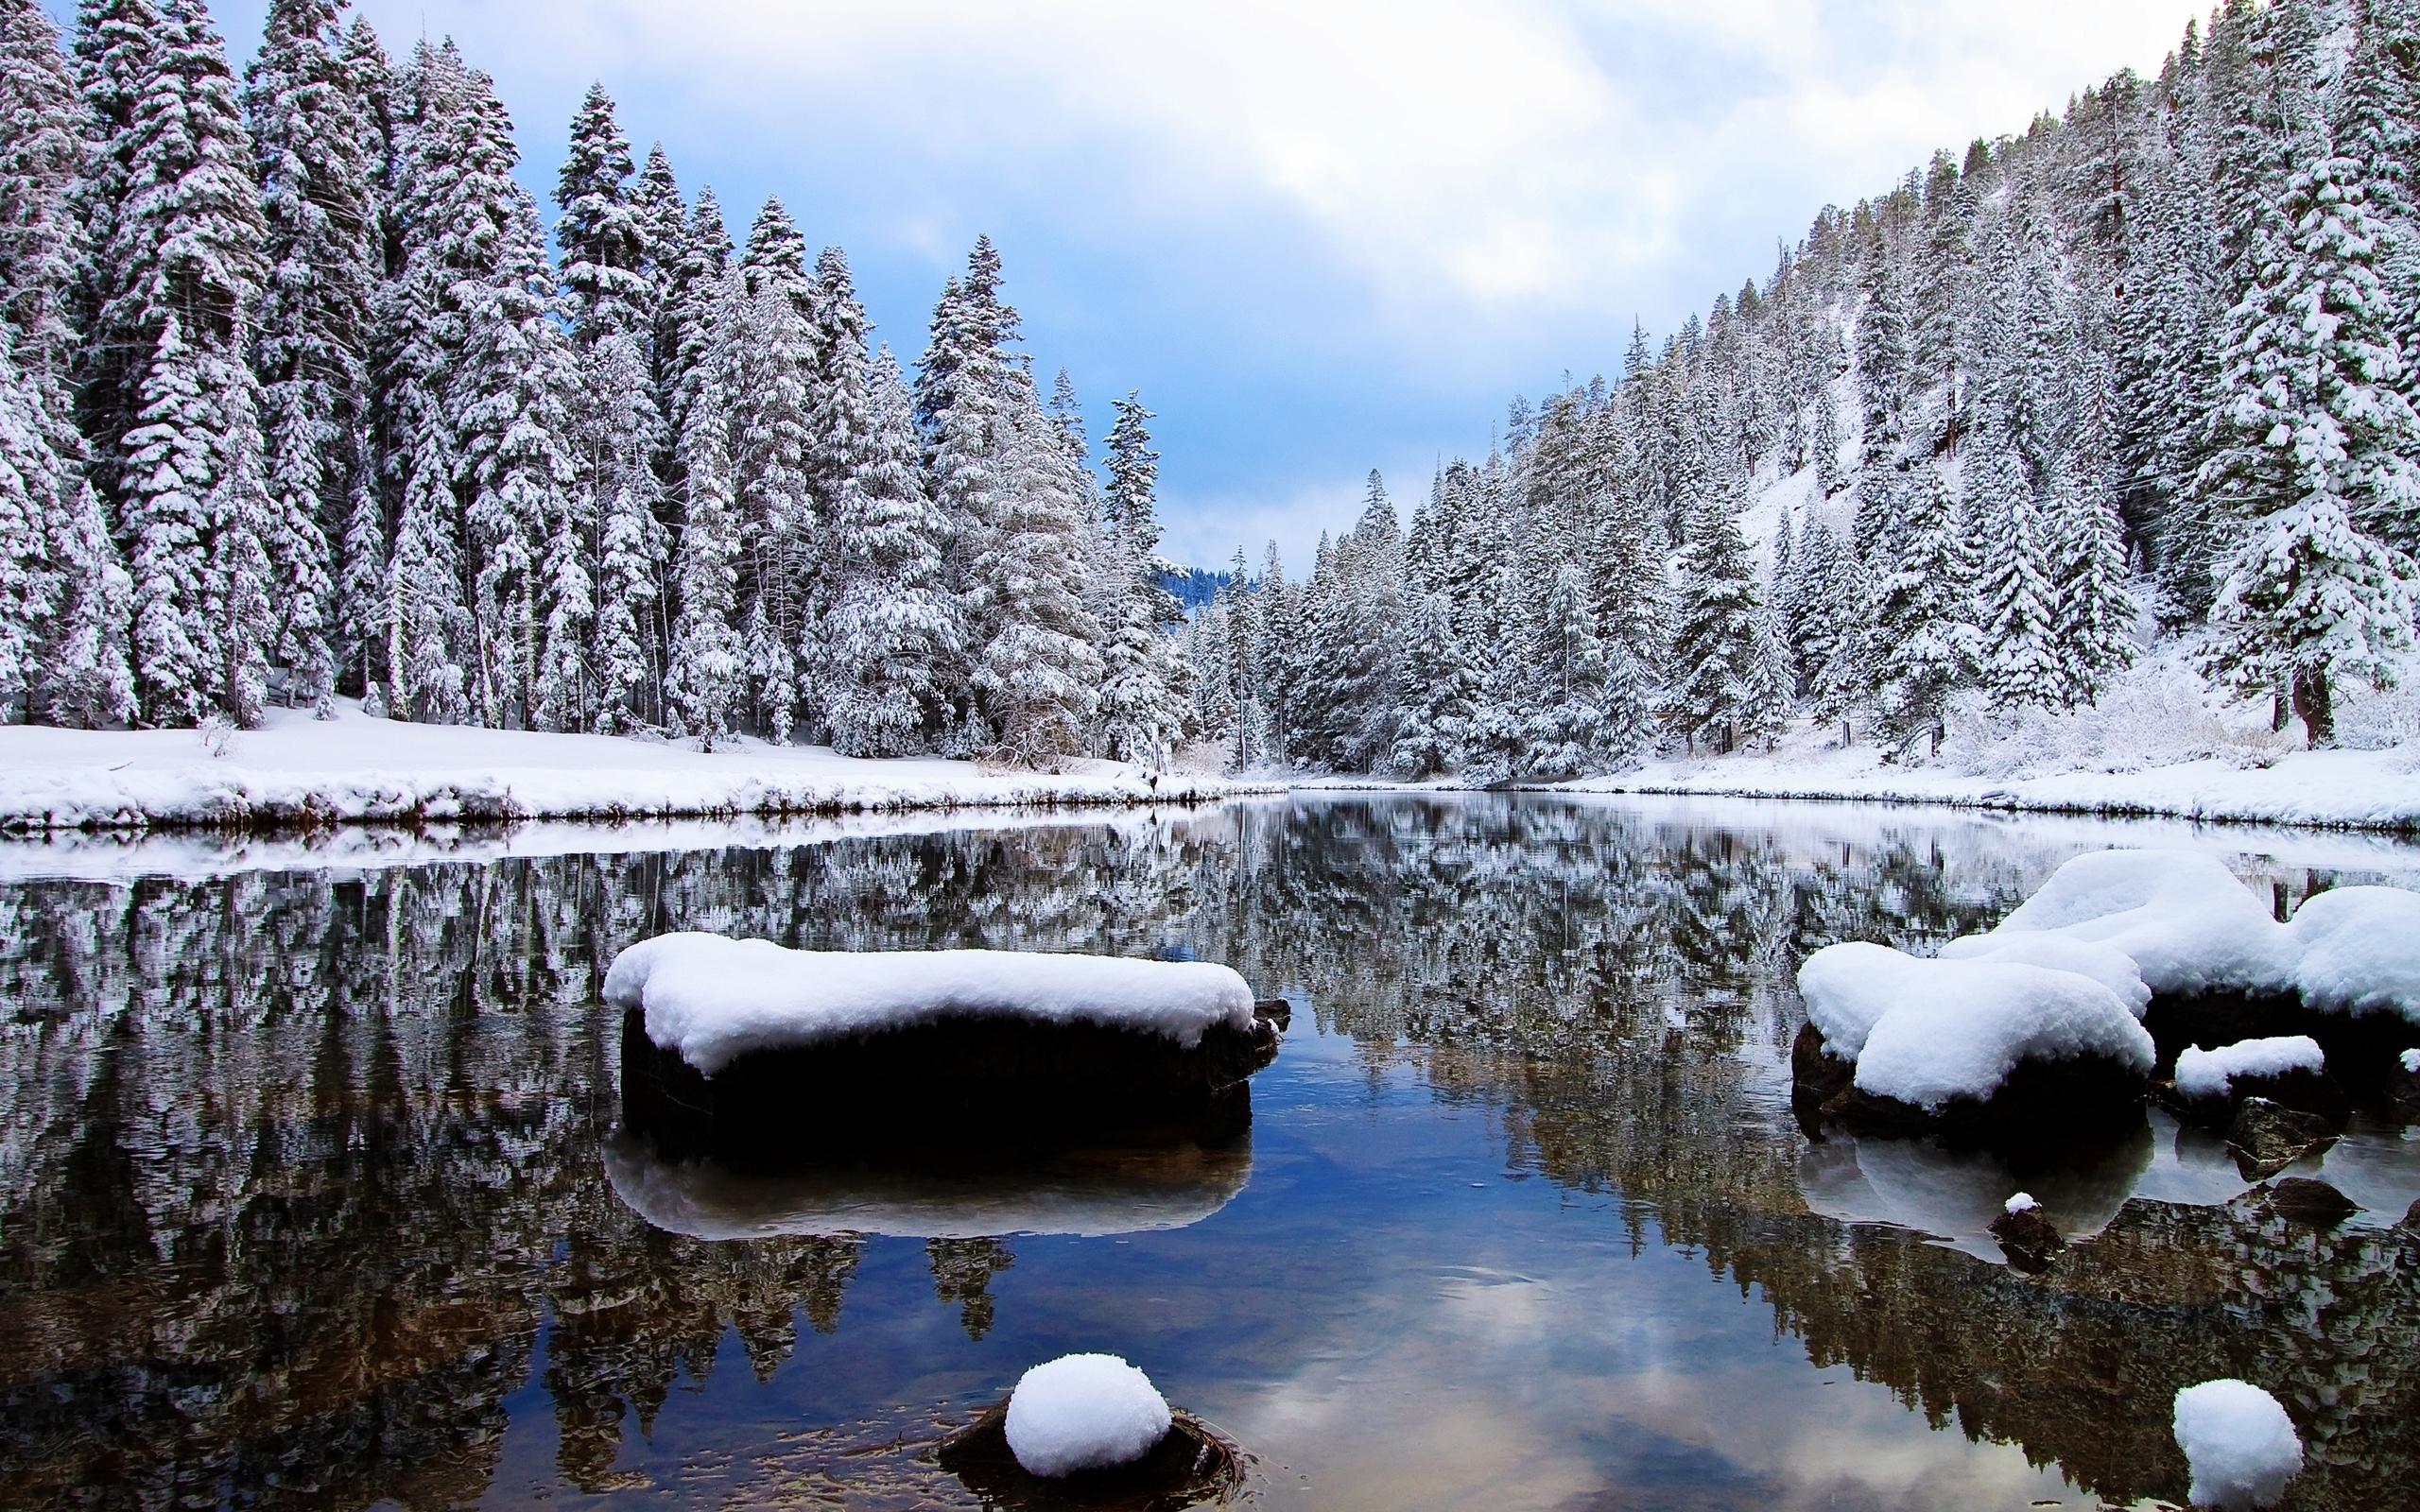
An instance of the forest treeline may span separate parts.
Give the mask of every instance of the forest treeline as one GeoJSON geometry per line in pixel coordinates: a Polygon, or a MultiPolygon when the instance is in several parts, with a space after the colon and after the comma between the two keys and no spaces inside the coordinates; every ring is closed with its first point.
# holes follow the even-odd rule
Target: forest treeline
{"type": "Polygon", "coordinates": [[[260,53],[237,81],[202,0],[85,0],[66,45],[35,0],[0,4],[0,711],[61,725],[255,723],[272,702],[327,711],[339,691],[395,719],[716,740],[743,730],[872,756],[935,750],[1038,763],[1082,752],[1156,761],[1184,732],[1189,674],[1164,627],[1181,615],[1161,583],[1148,409],[1122,400],[1097,475],[1070,386],[1039,395],[987,240],[942,294],[913,384],[886,348],[874,350],[841,251],[813,255],[783,204],[769,200],[737,246],[710,190],[685,198],[660,146],[638,164],[600,86],[572,122],[551,253],[501,99],[451,43],[422,43],[400,66],[341,0],[272,0],[260,53]]]}
{"type": "Polygon", "coordinates": [[[1885,195],[1823,215],[1776,266],[1660,344],[1635,335],[1618,374],[1513,406],[1493,454],[1443,467],[1405,525],[1374,473],[1363,515],[1290,583],[1278,558],[1191,577],[1158,558],[1150,412],[1128,397],[1095,465],[1070,386],[1037,387],[988,241],[942,291],[913,374],[875,345],[838,249],[816,257],[778,199],[735,242],[710,189],[684,197],[661,148],[637,163],[601,87],[579,110],[557,183],[551,249],[492,82],[443,42],[396,62],[337,0],[275,0],[260,54],[237,80],[200,0],[86,0],[65,43],[33,0],[0,1],[0,710],[61,725],[253,723],[275,702],[324,710],[342,693],[392,718],[715,740],[741,731],[873,756],[931,751],[1040,763],[1085,753],[1155,762],[1202,737],[1232,765],[1554,779],[1617,767],[1658,747],[1721,750],[1773,739],[1796,717],[1899,753],[1938,745],[1950,713],[2089,707],[2158,627],[2217,683],[2331,742],[2339,693],[2393,679],[2413,633],[2420,466],[2411,350],[2420,337],[2420,30],[2412,0],[2230,0],[2149,78],[2122,72],[2016,135],[1938,155],[1885,195]]]}
{"type": "Polygon", "coordinates": [[[2135,657],[2152,627],[2179,638],[2206,677],[2331,743],[2339,691],[2391,680],[2411,639],[2420,530],[2420,422],[2413,418],[2420,290],[2412,176],[2420,170],[2420,33],[2410,0],[2229,0],[2148,78],[2122,71],[2016,135],[1938,155],[1882,196],[1822,215],[1769,277],[1720,298],[1657,349],[1637,335],[1618,373],[1512,409],[1493,455],[1443,467],[1403,531],[1374,476],[1368,510],[1290,585],[1273,555],[1187,631],[1202,715],[1235,760],[1395,772],[1564,777],[1616,766],[1657,746],[1720,750],[1773,738],[1795,714],[1901,751],[1938,745],[1953,700],[2002,713],[2087,706],[2135,657]],[[1774,509],[1766,558],[1743,537],[1740,516],[1759,502],[1774,509]]]}

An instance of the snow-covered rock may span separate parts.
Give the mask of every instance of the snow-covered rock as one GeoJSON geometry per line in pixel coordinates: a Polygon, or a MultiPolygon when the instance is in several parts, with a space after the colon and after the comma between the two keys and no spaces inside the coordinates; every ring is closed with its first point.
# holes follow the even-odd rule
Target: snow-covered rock
{"type": "Polygon", "coordinates": [[[643,1010],[648,1040],[709,1076],[751,1051],[787,1049],[946,1019],[1001,1017],[1056,1025],[1080,1022],[1161,1035],[1190,1050],[1211,1026],[1222,1024],[1249,1035],[1253,1026],[1252,991],[1240,975],[1221,964],[989,951],[865,953],[795,952],[768,941],[685,932],[643,940],[620,952],[608,973],[604,996],[618,1007],[643,1010]]]}
{"type": "Polygon", "coordinates": [[[2269,908],[2212,855],[2174,850],[2105,850],[2074,857],[1981,941],[2041,932],[2102,946],[2127,955],[2153,993],[2270,989],[2290,977],[2291,953],[2269,908]]]}
{"type": "Polygon", "coordinates": [[[1954,1098],[1990,1099],[2021,1062],[2102,1059],[2147,1076],[2156,1058],[2152,1040],[2122,1001],[2103,984],[2076,972],[1992,961],[1939,961],[1873,1025],[1858,1057],[1855,1085],[1861,1091],[1935,1112],[1954,1098]]]}
{"type": "Polygon", "coordinates": [[[2303,1447],[2282,1405],[2269,1392],[2240,1380],[2221,1379],[2180,1389],[2173,1403],[2174,1438],[2187,1456],[2191,1474],[2189,1499],[2194,1505],[2218,1507],[2236,1512],[2273,1505],[2282,1497],[2286,1484],[2303,1469],[2303,1447]]]}
{"type": "Polygon", "coordinates": [[[2142,1017],[2152,994],[2132,958],[2113,946],[2046,932],[1979,934],[1951,940],[1941,949],[1940,957],[1945,960],[1985,960],[2041,967],[2087,976],[2111,989],[2137,1019],[2142,1017]]]}
{"type": "Polygon", "coordinates": [[[2010,1214],[2032,1211],[2041,1205],[2027,1192],[2018,1192],[2010,1197],[2003,1206],[2003,1212],[2010,1214]]]}
{"type": "Polygon", "coordinates": [[[1943,954],[1981,959],[2021,941],[2037,950],[2045,938],[2060,938],[2118,951],[2131,960],[2153,993],[2190,995],[2219,992],[2295,996],[2314,1011],[2362,1014],[2392,1011],[2420,1024],[2420,893],[2392,887],[2356,886],[2325,891],[2305,901],[2288,924],[2275,921],[2270,907],[2214,857],[2187,850],[2100,850],[2073,858],[1992,932],[1953,942],[1943,954]]]}
{"type": "Polygon", "coordinates": [[[1856,1091],[1935,1113],[1955,1099],[1990,1100],[2021,1062],[2102,1061],[2136,1077],[2148,1075],[2156,1057],[2152,1040],[2136,1018],[2137,1006],[2093,974],[2000,958],[1923,960],[1879,945],[1856,942],[1827,947],[1808,958],[1798,978],[1809,1018],[1832,1056],[1854,1062],[1856,1091]]]}
{"type": "Polygon", "coordinates": [[[2180,1052],[2176,1061],[2174,1081],[2178,1091],[2188,1098],[2217,1098],[2230,1095],[2236,1078],[2277,1077],[2292,1071],[2321,1072],[2325,1065],[2324,1052],[2316,1040],[2307,1036],[2285,1036],[2244,1040],[2206,1052],[2197,1045],[2180,1052]]]}
{"type": "Polygon", "coordinates": [[[1117,1356],[1100,1353],[1069,1354],[1028,1369],[1011,1394],[1004,1425],[1008,1442],[1019,1465],[1031,1474],[1049,1478],[1132,1463],[1147,1454],[1167,1433],[1173,1420],[1168,1405],[1143,1372],[1117,1356]]]}

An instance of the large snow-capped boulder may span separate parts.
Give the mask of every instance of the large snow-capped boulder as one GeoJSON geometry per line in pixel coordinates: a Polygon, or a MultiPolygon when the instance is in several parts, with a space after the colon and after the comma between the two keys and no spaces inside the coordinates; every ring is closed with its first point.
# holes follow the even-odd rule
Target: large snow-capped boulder
{"type": "Polygon", "coordinates": [[[1996,952],[2013,936],[2049,936],[2103,946],[2126,954],[2155,995],[2229,993],[2290,995],[2314,1011],[2349,1014],[2394,1013],[2420,1024],[2420,893],[2392,887],[2354,886],[2328,890],[2307,899],[2286,924],[2275,920],[2271,907],[2214,857],[2190,851],[2146,850],[2090,852],[2074,858],[1990,933],[1953,942],[1944,955],[1996,952]]]}
{"type": "Polygon", "coordinates": [[[918,952],[801,952],[766,941],[683,931],[637,942],[618,954],[606,978],[605,997],[617,1006],[645,1009],[649,1039],[709,1076],[741,1055],[862,1037],[945,1020],[1005,1019],[1053,1026],[1080,1023],[1154,1034],[1192,1050],[1214,1026],[1245,1033],[1253,1027],[1253,998],[1242,976],[1223,965],[1070,954],[967,950],[918,952]]]}
{"type": "MultiPolygon", "coordinates": [[[[1819,950],[1801,969],[1798,985],[1824,1057],[1849,1068],[1846,1086],[1822,1103],[1822,1115],[1874,1127],[1935,1125],[1983,1130],[2093,1118],[2138,1103],[2155,1058],[2152,1041],[2138,1021],[2141,985],[2125,976],[2113,988],[2109,961],[2094,958],[2100,975],[2013,959],[1922,959],[1884,947],[1857,941],[1819,950]]],[[[1815,1059],[1802,1047],[1793,1061],[1815,1059]]]]}
{"type": "Polygon", "coordinates": [[[606,998],[623,1010],[622,1092],[625,1119],[672,1154],[750,1161],[809,1134],[821,1145],[863,1134],[982,1132],[987,1138],[1171,1121],[1185,1137],[1231,1133],[1250,1121],[1246,1079],[1274,1058],[1279,1038],[1240,976],[1221,965],[1002,952],[816,953],[702,934],[673,934],[623,950],[606,978],[606,998]]]}

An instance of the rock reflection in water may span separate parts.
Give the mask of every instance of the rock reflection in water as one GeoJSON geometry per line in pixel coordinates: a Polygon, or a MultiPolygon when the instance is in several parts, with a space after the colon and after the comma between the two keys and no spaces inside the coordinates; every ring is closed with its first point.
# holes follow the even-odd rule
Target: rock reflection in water
{"type": "Polygon", "coordinates": [[[659,1228],[705,1240],[752,1239],[786,1235],[886,1235],[953,1241],[1027,1234],[1095,1237],[1183,1228],[1214,1215],[1244,1188],[1253,1167],[1249,1132],[1215,1142],[1088,1143],[1004,1150],[971,1148],[857,1156],[773,1171],[736,1173],[711,1160],[667,1160],[645,1138],[618,1128],[604,1143],[604,1169],[614,1192],[632,1211],[659,1228]]]}
{"type": "MultiPolygon", "coordinates": [[[[182,875],[0,885],[0,1505],[446,1506],[570,1490],[765,1501],[776,1490],[865,1505],[927,1505],[961,1493],[916,1468],[950,1415],[992,1398],[1018,1365],[1101,1325],[1156,1329],[1190,1377],[1186,1399],[1236,1428],[1287,1420],[1267,1382],[1316,1376],[1355,1407],[1328,1361],[1434,1315],[1436,1251],[1500,1242],[1499,1263],[1548,1269],[1583,1229],[1703,1260],[1705,1318],[1749,1293],[1818,1365],[1847,1365],[1942,1426],[2016,1445],[2114,1501],[2183,1491],[2161,1402],[2185,1381],[2240,1374],[2285,1400],[2312,1452],[2294,1507],[2394,1506],[2420,1469],[2420,1255],[2393,1206],[2419,1163],[2393,1127],[2357,1123],[2322,1172],[2370,1211],[2335,1230],[2297,1228],[2163,1130],[2129,1200],[2038,1280],[1877,1222],[1885,1199],[1943,1217],[2007,1178],[2100,1223],[2118,1178],[2053,1197],[2029,1170],[1930,1165],[1922,1150],[1851,1148],[1870,1212],[1813,1166],[1786,1107],[1794,964],[1822,943],[1861,937],[1920,950],[1994,921],[2074,850],[2143,833],[2120,827],[1840,810],[1426,798],[1288,801],[1199,816],[692,850],[281,870],[197,863],[182,875]],[[604,965],[631,938],[681,926],[764,936],[796,947],[1182,950],[1301,994],[1297,1026],[1419,1060],[1423,1103],[1408,1141],[1482,1113],[1488,1160],[1531,1178],[1507,1203],[1608,1194],[1584,1218],[1473,1237],[1405,1183],[1310,1183],[1307,1127],[1351,1105],[1357,1087],[1295,1079],[1262,1108],[1255,1153],[1167,1183],[1132,1242],[1000,1238],[1042,1220],[981,1211],[937,1223],[950,1194],[829,1187],[758,1205],[713,1180],[604,1179],[615,1107],[612,1018],[596,1000],[604,965]],[[769,1400],[801,1432],[769,1443],[769,1400]],[[1412,1236],[1397,1250],[1357,1246],[1379,1228],[1412,1236]],[[928,1332],[937,1293],[958,1319],[928,1332]]],[[[1556,1453],[1610,1486],[1602,1398],[1579,1396],[1556,1453]]],[[[1699,1505],[1792,1505],[1761,1469],[1694,1482],[1699,1505]]],[[[1564,1394],[1534,1363],[1454,1382],[1463,1398],[1564,1394]]],[[[2296,896],[2362,857],[2332,840],[2349,859],[2267,866],[2296,896]]],[[[1311,1424],[1296,1469],[1325,1476],[1336,1427],[1311,1424]]],[[[1806,1365],[1761,1342],[1743,1392],[1806,1365]]],[[[1433,1445],[1408,1430],[1384,1453],[1412,1480],[1433,1445]]],[[[1751,1455],[1702,1422],[1704,1455],[1751,1455]]]]}

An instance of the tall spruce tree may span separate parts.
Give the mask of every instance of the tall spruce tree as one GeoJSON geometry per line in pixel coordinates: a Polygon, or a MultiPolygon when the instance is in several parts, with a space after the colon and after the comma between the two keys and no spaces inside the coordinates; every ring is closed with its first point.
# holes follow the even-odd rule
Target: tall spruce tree
{"type": "Polygon", "coordinates": [[[287,702],[306,702],[326,717],[340,662],[356,662],[365,627],[338,605],[336,551],[361,484],[369,404],[372,301],[382,268],[372,129],[337,25],[342,0],[274,0],[266,21],[261,53],[247,71],[244,102],[261,186],[268,269],[256,318],[252,359],[260,380],[265,465],[279,625],[271,660],[284,671],[287,702]]]}
{"type": "Polygon", "coordinates": [[[249,725],[263,712],[268,648],[276,643],[266,541],[273,531],[263,478],[250,320],[264,270],[259,193],[224,47],[199,0],[89,0],[79,18],[78,51],[83,86],[99,134],[85,205],[92,244],[85,301],[93,313],[79,363],[84,429],[129,553],[132,618],[130,646],[142,718],[152,724],[194,723],[216,714],[249,725]]]}

